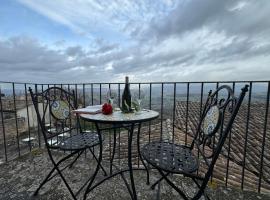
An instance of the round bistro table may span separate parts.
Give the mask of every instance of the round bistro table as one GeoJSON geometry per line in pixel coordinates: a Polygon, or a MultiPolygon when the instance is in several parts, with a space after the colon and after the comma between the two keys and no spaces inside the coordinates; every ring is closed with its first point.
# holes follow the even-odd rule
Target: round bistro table
{"type": "MultiPolygon", "coordinates": [[[[147,167],[144,162],[141,158],[139,146],[139,138],[141,126],[142,123],[158,118],[159,114],[158,112],[151,110],[144,109],[139,112],[131,113],[124,113],[120,111],[116,111],[109,115],[105,115],[101,113],[95,114],[80,114],[80,118],[86,121],[95,123],[95,124],[99,138],[100,146],[99,156],[98,160],[98,164],[92,178],[87,187],[84,195],[84,199],[86,199],[87,194],[96,187],[101,184],[105,181],[117,175],[121,175],[126,185],[131,196],[132,200],[137,200],[136,190],[134,182],[133,174],[132,157],[132,143],[134,130],[135,126],[138,126],[137,142],[138,154],[145,168],[147,167]],[[92,186],[92,185],[97,174],[100,169],[102,158],[103,142],[101,134],[101,131],[109,129],[107,128],[101,129],[100,124],[111,124],[114,130],[114,142],[110,170],[110,175],[92,186]],[[124,127],[128,129],[129,133],[128,146],[128,170],[120,170],[112,174],[112,163],[114,156],[115,152],[116,140],[116,128],[121,128],[119,127],[124,127]],[[131,189],[126,180],[123,175],[124,172],[129,172],[130,177],[130,181],[131,189]]],[[[149,180],[149,174],[147,169],[147,180],[149,180]]]]}

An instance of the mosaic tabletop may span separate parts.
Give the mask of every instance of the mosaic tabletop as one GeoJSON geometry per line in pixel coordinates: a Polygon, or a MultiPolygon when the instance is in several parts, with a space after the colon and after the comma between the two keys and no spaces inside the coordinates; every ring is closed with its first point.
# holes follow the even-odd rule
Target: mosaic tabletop
{"type": "Polygon", "coordinates": [[[155,111],[151,110],[144,109],[139,112],[129,113],[124,113],[121,111],[115,111],[111,114],[107,115],[101,113],[95,114],[80,114],[80,117],[87,121],[95,122],[110,123],[133,123],[149,121],[154,119],[158,117],[159,115],[159,113],[155,111]]]}

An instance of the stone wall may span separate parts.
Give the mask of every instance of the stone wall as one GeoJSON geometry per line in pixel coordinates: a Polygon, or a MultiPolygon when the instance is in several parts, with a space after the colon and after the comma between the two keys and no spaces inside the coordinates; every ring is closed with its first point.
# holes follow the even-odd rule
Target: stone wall
{"type": "MultiPolygon", "coordinates": [[[[25,107],[21,109],[17,110],[17,116],[20,117],[25,118],[25,126],[28,127],[28,119],[26,118],[29,118],[29,126],[32,128],[34,128],[38,126],[38,124],[36,112],[33,104],[32,104],[28,106],[28,114],[27,112],[27,108],[25,107]]],[[[42,103],[39,103],[39,111],[42,117],[43,113],[43,108],[44,110],[42,103]]],[[[49,122],[49,114],[47,110],[45,121],[49,122]]]]}
{"type": "MultiPolygon", "coordinates": [[[[16,137],[17,135],[16,121],[15,118],[7,118],[9,119],[4,119],[4,123],[5,134],[6,140],[16,137]]],[[[27,126],[25,126],[25,121],[26,119],[22,117],[18,117],[17,119],[18,131],[19,135],[24,132],[27,131],[27,126]]],[[[0,124],[0,140],[4,139],[3,138],[3,125],[1,122],[0,124]]],[[[2,122],[2,119],[1,120],[2,122]]]]}

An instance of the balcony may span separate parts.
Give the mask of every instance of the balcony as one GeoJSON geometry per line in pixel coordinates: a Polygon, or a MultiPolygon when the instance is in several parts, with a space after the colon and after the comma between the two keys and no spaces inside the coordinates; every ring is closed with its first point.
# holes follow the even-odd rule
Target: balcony
{"type": "MultiPolygon", "coordinates": [[[[214,89],[223,84],[229,84],[237,93],[244,84],[249,84],[250,89],[241,108],[231,133],[225,145],[224,150],[216,164],[212,180],[207,189],[211,199],[269,199],[270,191],[270,140],[269,105],[270,81],[240,81],[238,82],[165,82],[143,83],[131,83],[131,93],[141,97],[143,107],[158,111],[160,116],[157,120],[147,123],[142,127],[141,140],[142,145],[151,141],[162,139],[182,144],[190,143],[195,128],[209,89],[214,89]]],[[[28,86],[37,91],[42,91],[56,84],[44,84],[1,82],[1,96],[0,149],[1,199],[28,199],[36,188],[51,166],[44,148],[44,142],[38,126],[28,91],[28,86]]],[[[115,93],[115,105],[120,105],[122,91],[124,87],[124,83],[86,83],[84,84],[62,84],[56,85],[69,90],[75,90],[80,106],[100,104],[105,103],[108,90],[115,93]]],[[[130,199],[123,182],[118,177],[106,182],[89,194],[89,199],[130,199]]],[[[88,153],[86,157],[82,156],[67,176],[71,178],[73,187],[78,187],[84,177],[91,173],[92,162],[88,153]]],[[[58,178],[49,183],[41,190],[40,199],[70,199],[69,193],[58,178]]],[[[157,190],[153,191],[146,185],[144,172],[135,172],[135,180],[139,199],[155,199],[158,194],[157,190]]],[[[119,130],[117,138],[115,164],[125,167],[127,155],[127,136],[119,130]]],[[[179,199],[178,195],[167,184],[161,183],[160,199],[179,199]]],[[[107,162],[112,152],[112,136],[109,131],[105,136],[104,161],[106,167],[108,167],[107,162]]],[[[193,192],[195,186],[181,176],[175,176],[173,180],[189,190],[187,192],[193,192]]],[[[132,158],[134,166],[141,166],[136,151],[132,158]]],[[[152,181],[158,179],[159,175],[152,171],[150,177],[152,181]]],[[[93,128],[91,124],[83,123],[85,130],[93,128]]],[[[56,155],[61,154],[56,151],[56,155]]],[[[98,178],[102,178],[100,173],[98,178]]]]}

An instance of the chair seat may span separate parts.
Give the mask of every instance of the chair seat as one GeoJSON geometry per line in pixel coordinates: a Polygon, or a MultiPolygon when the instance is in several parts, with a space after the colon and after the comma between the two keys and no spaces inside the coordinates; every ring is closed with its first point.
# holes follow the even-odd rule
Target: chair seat
{"type": "Polygon", "coordinates": [[[142,157],[148,162],[155,167],[162,170],[167,172],[178,173],[191,173],[197,170],[198,168],[198,162],[196,157],[194,156],[189,148],[184,146],[166,142],[152,142],[142,147],[141,152],[142,157]]]}
{"type": "Polygon", "coordinates": [[[79,150],[87,148],[92,147],[99,144],[99,138],[97,133],[80,133],[76,135],[74,135],[62,141],[57,145],[60,149],[65,150],[79,150]]]}

